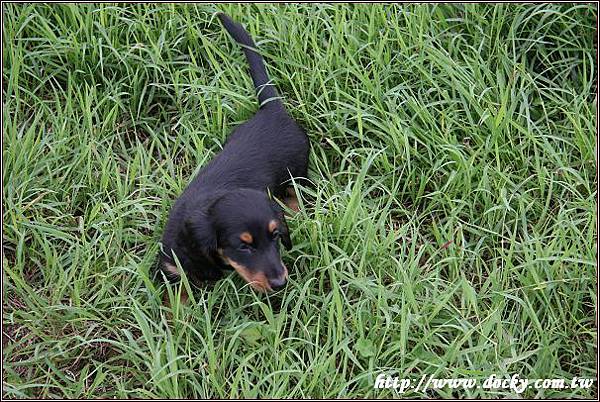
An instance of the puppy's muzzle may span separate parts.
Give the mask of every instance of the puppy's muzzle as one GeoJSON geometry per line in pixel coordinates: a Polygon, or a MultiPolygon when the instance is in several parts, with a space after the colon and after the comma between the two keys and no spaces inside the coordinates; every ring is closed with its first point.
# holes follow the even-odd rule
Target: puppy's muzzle
{"type": "Polygon", "coordinates": [[[250,270],[245,266],[238,263],[224,256],[223,260],[235,269],[238,274],[255,289],[262,292],[269,292],[269,291],[281,289],[287,282],[288,271],[286,266],[282,263],[280,264],[283,268],[281,275],[275,278],[268,278],[263,271],[257,271],[255,272],[250,270]]]}

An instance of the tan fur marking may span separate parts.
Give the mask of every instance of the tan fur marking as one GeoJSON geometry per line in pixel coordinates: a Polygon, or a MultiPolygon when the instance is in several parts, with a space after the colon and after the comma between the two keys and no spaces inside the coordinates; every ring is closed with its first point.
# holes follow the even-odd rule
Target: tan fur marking
{"type": "Polygon", "coordinates": [[[174,275],[179,276],[179,273],[176,266],[173,265],[168,263],[164,263],[164,267],[167,272],[174,275]]]}
{"type": "Polygon", "coordinates": [[[299,204],[297,198],[293,198],[289,197],[291,198],[286,198],[284,202],[291,210],[295,212],[299,212],[300,210],[299,204]]]}
{"type": "Polygon", "coordinates": [[[298,203],[298,199],[296,198],[286,198],[284,202],[288,207],[290,209],[295,212],[300,212],[300,206],[298,203]]]}
{"type": "Polygon", "coordinates": [[[227,257],[224,256],[223,251],[221,248],[218,248],[217,251],[217,253],[222,262],[229,265],[227,257]]]}
{"type": "MultiPolygon", "coordinates": [[[[180,304],[187,304],[189,300],[189,296],[185,287],[182,287],[180,296],[179,300],[180,304]]],[[[170,309],[172,307],[170,302],[169,299],[169,295],[167,291],[164,291],[163,296],[163,305],[170,309]]],[[[177,296],[177,291],[175,295],[177,296]]]]}
{"type": "Polygon", "coordinates": [[[299,212],[300,210],[299,204],[294,188],[288,186],[287,191],[287,195],[284,199],[284,203],[293,211],[295,212],[299,212]]]}
{"type": "Polygon", "coordinates": [[[225,258],[226,262],[233,267],[240,276],[254,288],[262,292],[267,292],[271,290],[268,280],[263,272],[258,272],[254,273],[250,271],[244,266],[226,257],[225,258]]]}
{"type": "Polygon", "coordinates": [[[248,232],[244,232],[240,234],[240,239],[244,242],[248,244],[252,244],[253,243],[253,239],[252,235],[248,232]]]}
{"type": "Polygon", "coordinates": [[[187,304],[189,300],[189,296],[187,291],[185,287],[183,289],[182,287],[180,298],[180,303],[185,304],[187,304]]]}
{"type": "Polygon", "coordinates": [[[278,222],[275,220],[271,220],[269,223],[268,228],[269,232],[273,232],[277,229],[278,225],[278,222]]]}

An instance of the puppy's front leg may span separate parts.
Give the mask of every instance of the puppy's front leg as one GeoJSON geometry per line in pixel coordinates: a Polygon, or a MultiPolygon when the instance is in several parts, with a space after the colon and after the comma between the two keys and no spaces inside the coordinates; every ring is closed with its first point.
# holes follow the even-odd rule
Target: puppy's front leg
{"type": "MultiPolygon", "coordinates": [[[[194,265],[193,269],[184,269],[190,283],[196,286],[201,286],[203,281],[220,279],[223,275],[220,267],[210,262],[202,262],[194,265]]],[[[167,276],[168,280],[173,283],[179,282],[181,278],[180,274],[175,265],[168,263],[163,263],[163,271],[167,276]]]]}
{"type": "Polygon", "coordinates": [[[295,191],[296,190],[292,187],[288,187],[286,190],[286,194],[283,200],[283,201],[292,211],[296,212],[296,213],[300,211],[299,203],[295,191]]]}

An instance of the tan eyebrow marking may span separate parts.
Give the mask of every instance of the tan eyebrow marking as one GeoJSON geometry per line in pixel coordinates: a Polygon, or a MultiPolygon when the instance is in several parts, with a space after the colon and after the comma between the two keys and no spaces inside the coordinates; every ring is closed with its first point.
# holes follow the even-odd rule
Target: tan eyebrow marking
{"type": "Polygon", "coordinates": [[[251,234],[248,232],[244,232],[240,234],[240,239],[244,242],[250,244],[253,242],[253,238],[251,234]]]}
{"type": "Polygon", "coordinates": [[[278,225],[278,222],[275,220],[271,220],[269,223],[268,228],[269,232],[273,232],[277,229],[278,225]]]}

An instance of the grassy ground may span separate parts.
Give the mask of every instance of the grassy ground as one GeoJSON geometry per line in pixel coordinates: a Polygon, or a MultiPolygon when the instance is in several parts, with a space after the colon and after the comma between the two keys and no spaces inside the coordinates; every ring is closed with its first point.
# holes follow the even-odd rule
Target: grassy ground
{"type": "MultiPolygon", "coordinates": [[[[585,5],[408,6],[374,5],[225,5],[218,7],[244,23],[257,40],[292,115],[307,129],[312,143],[310,175],[317,187],[305,193],[302,212],[289,221],[295,248],[283,256],[292,276],[286,289],[268,296],[256,294],[234,274],[195,292],[189,306],[175,303],[178,288],[152,282],[149,272],[170,205],[199,168],[219,150],[231,130],[254,113],[257,103],[243,55],[214,18],[215,6],[140,5],[8,5],[4,8],[3,43],[3,395],[10,397],[326,397],[399,396],[394,390],[374,390],[374,378],[382,372],[419,380],[424,373],[439,378],[486,378],[490,375],[547,378],[595,377],[597,348],[595,127],[596,121],[596,7],[585,5]],[[162,290],[170,293],[174,307],[161,306],[162,290]]],[[[514,390],[444,390],[410,391],[403,396],[506,397],[514,390]]],[[[590,389],[525,390],[525,397],[590,397],[598,393],[596,384],[590,389]]]]}

